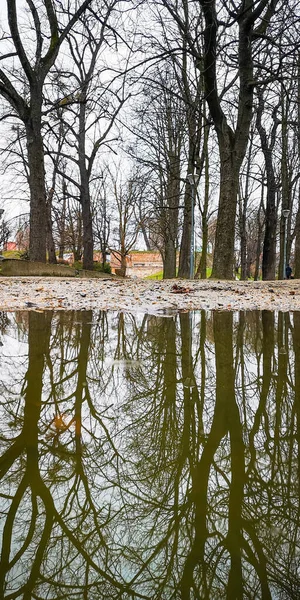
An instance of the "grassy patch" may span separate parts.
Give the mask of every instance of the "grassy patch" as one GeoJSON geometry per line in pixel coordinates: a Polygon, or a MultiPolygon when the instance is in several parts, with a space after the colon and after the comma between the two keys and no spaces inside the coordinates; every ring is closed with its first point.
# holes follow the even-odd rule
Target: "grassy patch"
{"type": "Polygon", "coordinates": [[[143,279],[152,280],[162,280],[163,276],[163,271],[160,271],[160,272],[150,275],[147,276],[143,279]]]}
{"type": "Polygon", "coordinates": [[[17,250],[12,250],[8,251],[3,251],[1,255],[8,259],[19,259],[21,256],[22,252],[17,250]]]}

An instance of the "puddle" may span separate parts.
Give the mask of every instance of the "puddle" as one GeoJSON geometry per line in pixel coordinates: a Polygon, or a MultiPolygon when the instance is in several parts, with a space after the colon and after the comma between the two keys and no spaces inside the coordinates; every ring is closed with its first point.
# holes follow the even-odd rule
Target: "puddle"
{"type": "Polygon", "coordinates": [[[0,523],[1,527],[0,598],[136,600],[253,599],[287,599],[300,597],[300,544],[300,313],[248,312],[185,312],[162,315],[91,312],[32,312],[0,313],[0,523]]]}

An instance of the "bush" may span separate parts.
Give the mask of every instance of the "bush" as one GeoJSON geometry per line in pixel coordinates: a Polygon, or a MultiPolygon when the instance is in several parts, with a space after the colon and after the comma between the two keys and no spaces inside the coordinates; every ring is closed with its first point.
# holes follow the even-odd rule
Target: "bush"
{"type": "Polygon", "coordinates": [[[29,249],[27,249],[25,250],[20,252],[20,259],[25,260],[29,260],[29,249]]]}
{"type": "Polygon", "coordinates": [[[111,274],[111,267],[110,263],[105,262],[103,266],[103,264],[98,262],[94,262],[94,270],[100,272],[111,274]]]}
{"type": "MultiPolygon", "coordinates": [[[[106,273],[111,274],[111,268],[110,263],[105,263],[104,265],[104,269],[102,263],[95,261],[94,260],[93,266],[93,270],[95,271],[102,272],[106,273]]],[[[72,266],[77,270],[82,270],[83,268],[82,261],[75,261],[72,266]]]]}
{"type": "Polygon", "coordinates": [[[74,261],[74,263],[72,265],[73,268],[77,270],[82,270],[83,266],[82,265],[82,261],[74,261]]]}

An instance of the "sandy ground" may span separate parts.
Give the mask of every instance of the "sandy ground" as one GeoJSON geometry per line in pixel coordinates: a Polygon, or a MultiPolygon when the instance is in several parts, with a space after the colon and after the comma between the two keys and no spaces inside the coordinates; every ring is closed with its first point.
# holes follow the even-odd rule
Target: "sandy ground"
{"type": "Polygon", "coordinates": [[[300,280],[260,282],[217,281],[213,280],[203,281],[172,280],[160,281],[105,278],[97,279],[88,279],[21,277],[1,277],[0,282],[0,309],[10,311],[27,309],[32,310],[83,310],[88,309],[119,310],[129,312],[166,313],[176,310],[192,310],[197,309],[216,310],[279,310],[283,311],[300,310],[300,280]]]}

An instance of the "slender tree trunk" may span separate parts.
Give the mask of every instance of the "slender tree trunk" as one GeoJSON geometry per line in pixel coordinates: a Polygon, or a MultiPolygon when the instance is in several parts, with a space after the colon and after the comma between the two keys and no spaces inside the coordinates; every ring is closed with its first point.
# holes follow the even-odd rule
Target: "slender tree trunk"
{"type": "Polygon", "coordinates": [[[245,198],[242,198],[241,191],[240,189],[239,194],[239,221],[240,239],[241,249],[240,248],[241,255],[241,280],[245,280],[247,276],[247,249],[246,226],[246,219],[245,202],[245,198]]]}
{"type": "MultiPolygon", "coordinates": [[[[295,278],[300,278],[300,183],[298,183],[298,204],[296,221],[295,232],[295,255],[294,274],[295,278]]],[[[300,52],[298,55],[297,76],[298,74],[297,99],[297,114],[298,118],[297,123],[297,142],[298,164],[300,161],[300,52]]]]}
{"type": "Polygon", "coordinates": [[[276,182],[272,156],[274,143],[275,143],[276,123],[274,123],[270,144],[268,141],[266,131],[262,124],[262,118],[264,107],[263,94],[261,90],[258,90],[259,105],[257,111],[256,125],[261,141],[261,146],[265,161],[267,184],[267,192],[265,218],[265,233],[263,247],[262,270],[262,280],[274,280],[276,271],[276,238],[277,218],[276,195],[276,182]]]}
{"type": "Polygon", "coordinates": [[[141,226],[141,230],[146,247],[147,252],[148,251],[151,251],[151,245],[146,228],[144,224],[142,222],[141,226]]]}
{"type": "MultiPolygon", "coordinates": [[[[290,208],[291,201],[290,196],[288,172],[288,143],[287,120],[287,104],[285,100],[283,85],[282,87],[281,100],[282,115],[281,136],[282,147],[281,160],[281,178],[282,200],[282,211],[290,208]]],[[[290,228],[290,218],[285,219],[281,214],[280,225],[280,255],[278,271],[278,279],[282,279],[285,278],[285,273],[283,276],[283,271],[285,272],[284,258],[285,250],[287,250],[286,257],[286,264],[289,264],[289,251],[288,253],[289,243],[285,249],[285,226],[287,226],[287,237],[289,237],[288,233],[290,228]]]]}
{"type": "Polygon", "coordinates": [[[64,258],[65,244],[65,238],[66,216],[66,196],[67,188],[65,180],[63,180],[62,187],[62,208],[60,220],[59,237],[59,258],[62,259],[64,258]]]}
{"type": "Polygon", "coordinates": [[[80,181],[80,198],[82,209],[83,244],[83,269],[93,270],[93,252],[94,248],[93,239],[93,232],[89,184],[89,179],[86,161],[85,135],[86,119],[86,103],[81,101],[79,115],[79,159],[80,181]]]}
{"type": "MultiPolygon", "coordinates": [[[[201,215],[202,219],[202,247],[200,260],[196,275],[196,277],[200,275],[201,279],[207,279],[207,261],[208,239],[208,218],[209,196],[210,181],[209,164],[208,137],[209,139],[209,128],[207,124],[204,131],[204,140],[203,145],[204,161],[205,182],[204,191],[204,201],[201,215]]],[[[204,114],[206,118],[205,104],[204,105],[204,114]]]]}
{"type": "Polygon", "coordinates": [[[48,262],[52,264],[56,264],[57,262],[56,256],[55,245],[53,236],[52,219],[52,203],[54,191],[53,186],[49,191],[47,198],[46,204],[47,216],[47,244],[48,258],[48,262]]]}
{"type": "Polygon", "coordinates": [[[261,199],[259,208],[257,212],[257,240],[256,249],[255,268],[254,279],[256,282],[259,278],[260,261],[261,253],[262,242],[263,232],[263,224],[261,214],[263,210],[264,202],[264,189],[263,180],[262,178],[261,193],[261,199]]]}
{"type": "Polygon", "coordinates": [[[296,235],[295,236],[295,252],[294,273],[294,277],[298,279],[300,279],[300,195],[299,193],[299,198],[298,200],[299,204],[297,212],[295,230],[296,235]]]}

